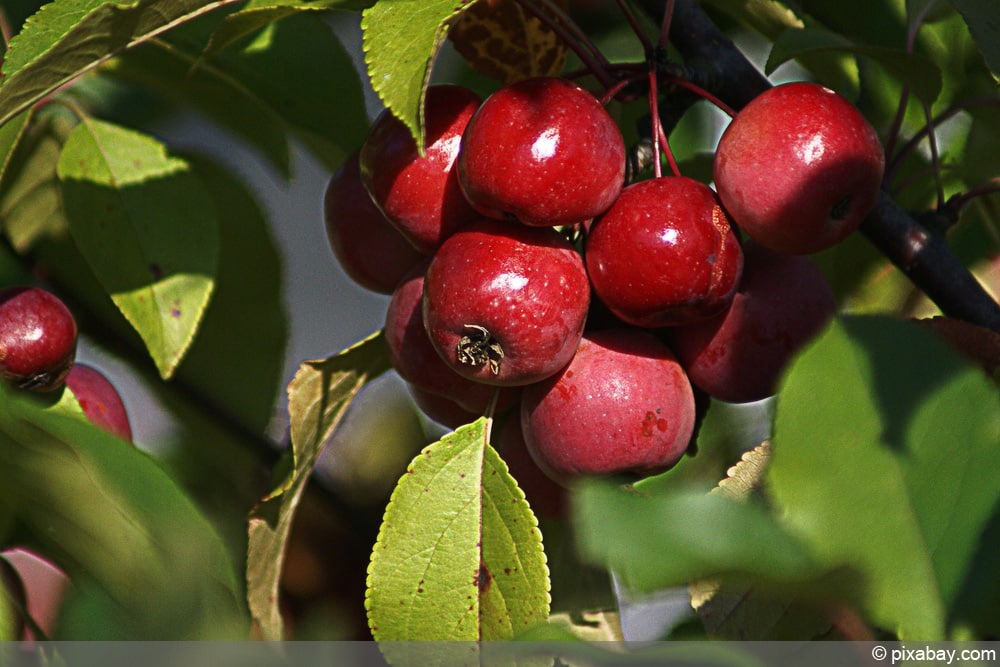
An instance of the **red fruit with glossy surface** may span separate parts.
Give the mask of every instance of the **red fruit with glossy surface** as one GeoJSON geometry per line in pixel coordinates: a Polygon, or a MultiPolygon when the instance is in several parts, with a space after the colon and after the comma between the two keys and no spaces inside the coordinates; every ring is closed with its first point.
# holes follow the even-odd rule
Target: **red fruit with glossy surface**
{"type": "Polygon", "coordinates": [[[729,402],[739,403],[760,400],[774,393],[778,381],[790,358],[828,324],[837,309],[833,290],[820,270],[808,257],[778,254],[749,242],[745,247],[745,266],[741,285],[729,309],[717,317],[691,326],[674,328],[669,331],[671,346],[685,368],[692,383],[713,397],[729,402]]]}
{"type": "Polygon", "coordinates": [[[100,372],[94,368],[77,362],[66,377],[66,385],[73,393],[87,418],[96,426],[128,442],[132,442],[132,432],[127,411],[121,396],[112,383],[100,372]]]}
{"type": "Polygon", "coordinates": [[[422,255],[401,235],[374,203],[361,181],[358,160],[359,152],[354,152],[331,178],[324,193],[324,216],[326,232],[333,253],[347,276],[364,288],[383,294],[390,294],[405,274],[423,259],[422,255]]]}
{"type": "Polygon", "coordinates": [[[589,284],[582,260],[571,244],[554,230],[485,220],[469,226],[448,239],[434,256],[426,274],[423,303],[424,323],[433,346],[450,367],[468,379],[499,386],[517,386],[539,381],[557,372],[570,361],[582,334],[590,301],[589,284]]]}
{"type": "Polygon", "coordinates": [[[576,477],[619,474],[651,475],[668,469],[677,463],[686,451],[693,433],[696,415],[693,391],[685,373],[669,348],[650,332],[628,328],[596,331],[585,334],[572,361],[559,375],[523,389],[521,409],[522,428],[527,446],[537,464],[557,482],[567,483],[576,477]]]}
{"type": "Polygon", "coordinates": [[[361,178],[376,204],[390,221],[415,248],[425,255],[430,255],[449,236],[478,215],[462,194],[455,168],[463,131],[482,100],[474,93],[463,87],[451,85],[436,85],[428,88],[425,99],[425,154],[421,157],[411,131],[387,109],[373,123],[360,152],[361,178]]]}
{"type": "Polygon", "coordinates": [[[533,512],[538,518],[566,518],[569,511],[569,499],[567,489],[554,481],[536,464],[529,451],[523,435],[519,411],[512,414],[500,423],[496,444],[498,452],[508,467],[508,471],[517,482],[533,512]]]}
{"type": "Polygon", "coordinates": [[[714,192],[708,186],[686,177],[662,177],[639,182],[627,187],[612,207],[593,224],[587,237],[585,254],[588,271],[595,293],[613,314],[628,324],[651,328],[679,325],[701,320],[721,312],[730,302],[738,284],[743,260],[739,242],[714,192]]]}
{"type": "MultiPolygon", "coordinates": [[[[455,372],[437,352],[427,333],[423,317],[423,296],[427,263],[426,259],[401,281],[391,298],[387,310],[384,330],[390,363],[403,380],[425,392],[437,395],[456,403],[459,408],[469,414],[481,415],[485,413],[496,388],[464,377],[455,372]]],[[[517,397],[504,395],[498,398],[499,409],[511,408],[517,397]]],[[[435,415],[429,414],[435,420],[435,415]]]]}
{"type": "Polygon", "coordinates": [[[602,213],[615,201],[624,184],[625,150],[623,138],[616,123],[594,96],[576,84],[560,78],[539,77],[520,81],[500,89],[484,102],[466,128],[458,161],[459,180],[466,197],[482,214],[499,219],[515,218],[528,226],[556,226],[580,223],[602,213]]]}
{"type": "Polygon", "coordinates": [[[41,288],[18,286],[0,290],[0,376],[21,388],[43,392],[61,388],[75,358],[78,332],[74,317],[62,301],[53,294],[41,288]]]}
{"type": "Polygon", "coordinates": [[[876,203],[885,167],[884,149],[874,129],[858,109],[837,93],[815,83],[796,82],[776,86],[759,95],[738,113],[719,139],[714,162],[714,180],[720,199],[735,223],[759,244],[784,254],[808,254],[833,246],[857,228],[876,203]]]}

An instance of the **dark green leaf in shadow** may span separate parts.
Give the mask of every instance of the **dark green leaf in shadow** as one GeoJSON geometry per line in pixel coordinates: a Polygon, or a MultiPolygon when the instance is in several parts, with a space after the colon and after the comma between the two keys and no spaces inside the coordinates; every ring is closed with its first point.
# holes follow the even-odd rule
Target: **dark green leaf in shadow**
{"type": "Polygon", "coordinates": [[[239,420],[249,432],[263,433],[270,422],[282,383],[288,328],[282,289],[283,280],[281,258],[261,208],[244,184],[217,165],[203,158],[189,157],[188,160],[204,185],[213,204],[220,234],[219,261],[215,290],[196,337],[178,371],[178,375],[239,420]]]}
{"type": "Polygon", "coordinates": [[[773,45],[765,67],[765,73],[769,75],[780,65],[790,60],[820,53],[845,53],[870,58],[885,68],[906,85],[918,97],[927,104],[933,103],[940,93],[942,86],[942,74],[937,65],[925,56],[900,49],[857,44],[837,33],[822,28],[793,28],[783,32],[773,45]]]}
{"type": "Polygon", "coordinates": [[[1000,78],[1000,19],[998,15],[996,3],[992,0],[950,0],[952,5],[959,11],[967,25],[994,78],[1000,78]]]}

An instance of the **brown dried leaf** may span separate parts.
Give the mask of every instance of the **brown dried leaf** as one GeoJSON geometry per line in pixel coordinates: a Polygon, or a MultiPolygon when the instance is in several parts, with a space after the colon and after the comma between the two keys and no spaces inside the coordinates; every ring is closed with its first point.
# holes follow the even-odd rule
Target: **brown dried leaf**
{"type": "MultiPolygon", "coordinates": [[[[565,63],[567,46],[551,29],[513,0],[482,0],[463,12],[449,32],[449,37],[457,50],[477,72],[506,84],[530,77],[559,75],[565,63]]],[[[554,4],[564,10],[568,7],[568,0],[554,0],[554,4]]]]}

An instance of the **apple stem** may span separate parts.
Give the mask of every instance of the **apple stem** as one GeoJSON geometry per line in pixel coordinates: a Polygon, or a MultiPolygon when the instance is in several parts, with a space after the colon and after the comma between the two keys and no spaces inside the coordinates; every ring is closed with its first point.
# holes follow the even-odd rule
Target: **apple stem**
{"type": "Polygon", "coordinates": [[[610,73],[612,66],[601,51],[568,15],[548,0],[541,0],[544,10],[532,0],[516,0],[524,9],[537,18],[548,27],[579,57],[581,61],[605,88],[609,88],[615,83],[610,73]]]}
{"type": "Polygon", "coordinates": [[[667,44],[669,36],[670,28],[674,12],[674,0],[666,0],[661,25],[661,29],[659,39],[659,46],[665,48],[667,44]]]}
{"type": "Polygon", "coordinates": [[[731,118],[735,117],[737,112],[730,106],[708,91],[687,79],[670,72],[663,72],[662,75],[673,84],[686,89],[711,103],[731,118]]]}
{"type": "Polygon", "coordinates": [[[655,63],[651,61],[649,65],[649,103],[651,119],[651,132],[652,138],[654,178],[662,178],[661,154],[665,156],[675,176],[681,176],[680,171],[670,147],[659,113],[658,104],[658,83],[657,68],[655,63]]]}
{"type": "Polygon", "coordinates": [[[995,177],[963,193],[953,195],[943,206],[939,207],[939,212],[946,220],[957,220],[959,214],[962,209],[973,200],[978,197],[993,194],[1000,193],[1000,177],[995,177]]]}

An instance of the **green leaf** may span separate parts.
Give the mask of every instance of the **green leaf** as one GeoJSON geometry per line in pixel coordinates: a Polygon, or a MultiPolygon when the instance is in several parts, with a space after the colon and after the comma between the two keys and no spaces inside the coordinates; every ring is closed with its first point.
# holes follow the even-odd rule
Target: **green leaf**
{"type": "Polygon", "coordinates": [[[228,129],[249,145],[255,148],[286,178],[291,174],[291,158],[286,126],[279,112],[246,85],[225,63],[204,56],[192,45],[173,44],[160,38],[134,49],[111,62],[102,71],[122,80],[160,92],[169,98],[189,104],[221,127],[228,129]]]}
{"type": "Polygon", "coordinates": [[[343,10],[362,10],[372,5],[375,0],[251,0],[239,10],[227,16],[213,34],[206,51],[210,53],[223,49],[252,34],[270,24],[302,11],[343,10]]]}
{"type": "Polygon", "coordinates": [[[510,639],[531,627],[546,622],[549,610],[549,578],[537,522],[505,464],[488,443],[489,420],[482,418],[429,446],[415,458],[392,494],[369,565],[366,607],[373,636],[377,641],[456,640],[470,641],[510,639]]]}
{"type": "Polygon", "coordinates": [[[128,639],[177,639],[238,638],[248,631],[232,564],[218,535],[190,500],[149,456],[75,415],[71,397],[66,397],[54,407],[44,408],[33,395],[25,395],[0,385],[0,505],[1,514],[16,518],[20,543],[52,560],[72,578],[76,587],[101,598],[115,623],[104,631],[128,639]]]}
{"type": "Polygon", "coordinates": [[[762,582],[804,582],[820,573],[801,544],[758,504],[738,502],[719,494],[709,494],[708,489],[686,486],[663,490],[655,495],[645,495],[624,489],[609,481],[591,480],[574,489],[574,513],[579,543],[583,556],[593,562],[610,567],[630,590],[645,592],[686,584],[693,580],[731,573],[752,577],[762,582]]]}
{"type": "Polygon", "coordinates": [[[12,39],[2,66],[3,77],[0,82],[0,126],[51,92],[124,50],[180,24],[238,0],[218,0],[212,3],[201,0],[138,0],[115,2],[104,0],[56,0],[44,6],[26,22],[19,34],[12,39]]]}
{"type": "Polygon", "coordinates": [[[381,0],[364,12],[362,21],[363,43],[368,71],[372,86],[386,107],[410,129],[422,151],[424,143],[423,101],[434,58],[446,38],[449,24],[462,11],[473,5],[477,0],[381,0]]]}
{"type": "Polygon", "coordinates": [[[874,624],[897,633],[900,638],[945,639],[948,614],[953,613],[964,576],[974,556],[980,535],[1000,501],[1000,476],[996,475],[996,462],[1000,456],[1000,396],[988,379],[929,332],[908,322],[875,317],[846,319],[833,325],[793,363],[779,392],[767,489],[788,526],[809,548],[815,559],[827,568],[849,566],[864,578],[857,592],[860,606],[874,624]]]}
{"type": "Polygon", "coordinates": [[[209,194],[218,221],[220,238],[218,273],[215,290],[196,337],[178,371],[178,375],[236,418],[251,432],[264,433],[271,419],[277,395],[282,385],[288,329],[282,289],[283,281],[281,257],[259,204],[240,180],[206,158],[187,158],[209,194]]]}
{"type": "Polygon", "coordinates": [[[31,112],[25,112],[6,125],[0,127],[0,184],[1,184],[9,166],[14,152],[20,141],[31,116],[31,112]]]}
{"type": "Polygon", "coordinates": [[[996,79],[1000,77],[1000,19],[997,12],[997,6],[994,0],[949,0],[961,15],[967,26],[988,67],[996,79]]]}
{"type": "Polygon", "coordinates": [[[264,639],[277,640],[284,638],[283,622],[278,605],[278,589],[286,547],[293,520],[310,474],[323,445],[343,416],[351,401],[366,383],[388,370],[389,364],[383,336],[379,333],[325,360],[303,362],[288,388],[292,448],[276,471],[272,492],[255,507],[250,516],[247,573],[248,602],[252,617],[259,627],[264,639]]]}
{"type": "Polygon", "coordinates": [[[277,113],[302,141],[304,146],[333,170],[339,166],[344,156],[358,147],[369,127],[360,78],[351,58],[328,25],[315,12],[301,12],[267,27],[237,51],[230,50],[217,54],[220,67],[226,69],[254,95],[277,113]]]}
{"type": "Polygon", "coordinates": [[[880,64],[911,89],[914,94],[928,104],[936,100],[942,88],[942,75],[939,67],[933,62],[920,54],[879,46],[860,45],[837,33],[821,28],[793,28],[783,32],[774,43],[765,66],[765,73],[769,75],[782,64],[790,60],[819,53],[831,53],[850,54],[869,58],[880,64]]]}
{"type": "Polygon", "coordinates": [[[773,0],[707,0],[706,4],[710,4],[736,20],[749,26],[769,39],[776,39],[786,28],[802,28],[806,26],[800,17],[784,3],[773,0]]]}
{"type": "Polygon", "coordinates": [[[163,379],[170,378],[193,339],[214,288],[219,244],[217,222],[209,197],[185,161],[168,155],[164,146],[151,137],[100,121],[87,119],[72,132],[63,149],[57,168],[62,187],[65,209],[75,241],[94,272],[119,309],[143,339],[163,379]]]}
{"type": "MultiPolygon", "coordinates": [[[[72,126],[64,118],[48,115],[26,129],[9,163],[8,170],[0,186],[0,222],[13,247],[19,252],[26,252],[41,237],[65,234],[67,229],[56,170],[59,155],[72,126]]],[[[11,123],[2,127],[1,133],[15,127],[17,123],[11,123]]]]}

